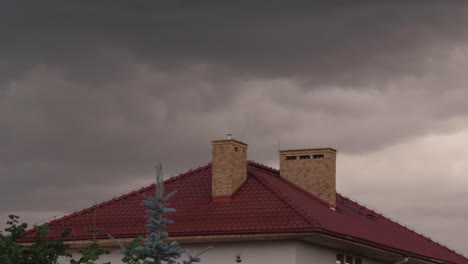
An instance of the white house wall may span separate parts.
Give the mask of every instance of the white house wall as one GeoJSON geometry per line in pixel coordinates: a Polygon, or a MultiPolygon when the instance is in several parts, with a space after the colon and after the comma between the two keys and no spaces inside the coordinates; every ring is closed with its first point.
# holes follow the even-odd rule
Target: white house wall
{"type": "Polygon", "coordinates": [[[309,264],[313,263],[315,264],[336,263],[336,251],[331,250],[323,247],[319,247],[314,245],[299,241],[295,243],[296,245],[296,264],[309,264]]]}
{"type": "MultiPolygon", "coordinates": [[[[312,244],[299,241],[295,242],[296,248],[296,264],[323,264],[336,263],[336,255],[338,251],[333,249],[317,246],[313,244],[312,244]]],[[[363,264],[385,264],[385,262],[381,262],[374,260],[365,258],[361,256],[350,253],[350,255],[361,258],[363,264]]],[[[346,254],[350,252],[338,252],[346,254]]]]}
{"type": "MultiPolygon", "coordinates": [[[[184,245],[183,247],[194,253],[198,252],[212,244],[213,248],[203,254],[201,258],[201,264],[237,264],[236,259],[237,254],[241,256],[241,264],[332,264],[336,264],[336,251],[299,241],[287,240],[282,241],[267,241],[245,242],[220,243],[204,244],[198,244],[184,245]]],[[[104,263],[109,261],[113,264],[120,264],[123,256],[119,253],[115,252],[118,248],[111,248],[112,254],[101,257],[99,263],[104,263]]],[[[383,264],[383,262],[378,262],[362,258],[364,264],[383,264]]],[[[69,260],[62,259],[59,263],[64,264],[68,264],[69,260]]],[[[78,259],[78,253],[74,250],[72,253],[78,259]]]]}

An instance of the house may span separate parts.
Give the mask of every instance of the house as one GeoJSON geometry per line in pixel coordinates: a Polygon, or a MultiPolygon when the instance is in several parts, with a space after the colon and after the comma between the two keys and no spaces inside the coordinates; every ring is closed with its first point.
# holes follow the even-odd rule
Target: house
{"type": "MultiPolygon", "coordinates": [[[[279,151],[280,166],[278,170],[247,160],[247,144],[233,139],[212,141],[212,163],[165,180],[166,192],[179,191],[171,200],[171,206],[178,210],[168,217],[176,222],[168,228],[172,239],[179,241],[183,246],[195,252],[209,245],[215,246],[202,256],[202,263],[208,264],[235,263],[263,264],[280,263],[308,264],[343,263],[355,264],[402,263],[447,263],[468,264],[467,258],[423,235],[419,234],[348,198],[336,193],[336,150],[330,148],[287,150],[279,151]]],[[[105,231],[96,235],[103,246],[114,248],[115,244],[107,238],[109,233],[124,243],[146,233],[145,226],[144,210],[140,205],[143,194],[154,194],[155,185],[151,185],[52,221],[48,223],[57,233],[65,227],[72,227],[73,231],[67,240],[75,251],[94,236],[87,230],[91,227],[101,228],[105,231]]],[[[113,253],[105,259],[120,264],[121,254],[113,253]]],[[[27,235],[34,236],[34,230],[27,235]]]]}

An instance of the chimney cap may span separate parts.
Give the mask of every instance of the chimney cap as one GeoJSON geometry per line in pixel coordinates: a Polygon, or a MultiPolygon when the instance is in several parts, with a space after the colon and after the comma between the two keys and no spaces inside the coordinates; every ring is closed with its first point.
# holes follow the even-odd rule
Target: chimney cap
{"type": "Polygon", "coordinates": [[[280,153],[285,152],[299,152],[312,151],[316,152],[325,151],[331,151],[336,153],[337,151],[337,150],[333,148],[328,147],[326,148],[313,148],[299,149],[295,149],[279,150],[280,153]]]}
{"type": "Polygon", "coordinates": [[[229,143],[227,142],[236,143],[244,146],[248,146],[248,144],[242,142],[232,138],[230,139],[225,139],[217,140],[213,140],[212,143],[229,143]]]}

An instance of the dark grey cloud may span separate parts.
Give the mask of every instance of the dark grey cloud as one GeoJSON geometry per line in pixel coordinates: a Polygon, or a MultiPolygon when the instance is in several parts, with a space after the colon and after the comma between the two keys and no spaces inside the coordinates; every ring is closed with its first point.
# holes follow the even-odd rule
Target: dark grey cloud
{"type": "MultiPolygon", "coordinates": [[[[10,202],[0,204],[0,215],[17,211],[34,221],[92,203],[150,182],[155,162],[162,161],[168,175],[210,162],[210,140],[217,139],[229,132],[249,144],[249,158],[277,167],[277,148],[334,146],[350,160],[356,157],[368,157],[399,144],[407,144],[432,134],[450,135],[465,128],[468,114],[465,91],[468,80],[468,46],[466,29],[468,5],[462,2],[376,3],[372,1],[354,1],[346,4],[330,1],[321,3],[265,1],[242,1],[228,4],[215,1],[162,4],[157,1],[113,1],[3,1],[0,12],[0,191],[10,202]]],[[[417,211],[386,201],[374,204],[411,222],[421,216],[434,217],[430,213],[434,207],[416,199],[417,211]]],[[[399,179],[387,190],[364,185],[353,185],[356,181],[345,181],[358,198],[373,201],[382,194],[400,190],[403,179],[399,179]]],[[[440,195],[440,200],[451,199],[446,195],[458,182],[443,182],[433,175],[430,185],[448,184],[448,190],[440,195]]],[[[408,188],[424,197],[437,190],[416,188],[412,181],[408,188]]],[[[388,176],[386,159],[382,158],[375,163],[384,168],[375,172],[388,176]]],[[[438,216],[449,215],[461,217],[455,207],[448,207],[438,216]]],[[[440,235],[440,227],[433,223],[424,230],[434,227],[440,235]]],[[[399,156],[405,149],[391,154],[399,156]]],[[[370,164],[356,163],[364,168],[370,164]]]]}
{"type": "Polygon", "coordinates": [[[384,4],[360,2],[353,4],[333,3],[329,4],[300,2],[290,4],[265,2],[242,2],[235,4],[216,3],[210,2],[197,5],[191,4],[161,4],[156,1],[138,1],[132,4],[116,1],[104,1],[97,3],[90,1],[71,2],[67,1],[42,1],[38,3],[9,3],[0,11],[3,36],[1,48],[9,65],[17,65],[18,70],[43,64],[63,70],[79,80],[90,80],[115,78],[114,72],[119,70],[125,62],[120,60],[121,53],[152,65],[155,69],[176,70],[196,64],[203,64],[210,67],[227,69],[226,78],[295,77],[307,80],[309,89],[321,84],[336,84],[350,86],[357,84],[380,83],[395,75],[416,75],[421,73],[421,65],[429,60],[437,60],[459,41],[467,38],[462,26],[466,24],[466,5],[459,2],[444,3],[427,1],[423,5],[415,3],[384,4]]]}

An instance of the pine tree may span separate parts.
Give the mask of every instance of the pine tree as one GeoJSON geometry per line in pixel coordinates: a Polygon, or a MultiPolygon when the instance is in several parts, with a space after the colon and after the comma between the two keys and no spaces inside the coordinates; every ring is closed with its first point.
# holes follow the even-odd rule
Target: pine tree
{"type": "Polygon", "coordinates": [[[200,255],[209,248],[206,249],[196,255],[192,255],[190,251],[181,248],[178,242],[174,241],[167,243],[166,241],[169,235],[165,230],[167,225],[175,223],[162,215],[177,212],[174,208],[166,207],[169,206],[168,200],[177,193],[174,191],[164,196],[164,183],[161,163],[156,166],[156,188],[154,197],[149,195],[144,194],[143,198],[142,206],[146,208],[146,213],[148,234],[146,236],[146,241],[141,245],[142,238],[135,239],[127,248],[110,236],[115,241],[121,246],[121,252],[125,254],[123,261],[126,263],[135,264],[139,263],[148,264],[160,264],[164,263],[171,264],[181,264],[177,261],[183,254],[187,254],[188,260],[183,260],[182,264],[190,264],[200,262],[200,255]]]}

